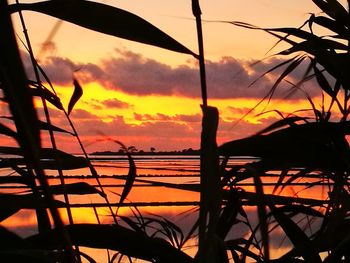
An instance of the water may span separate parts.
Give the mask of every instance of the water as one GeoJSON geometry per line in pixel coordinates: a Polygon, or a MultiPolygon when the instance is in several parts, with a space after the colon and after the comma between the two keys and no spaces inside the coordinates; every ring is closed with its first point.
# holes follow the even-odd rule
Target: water
{"type": "MultiPolygon", "coordinates": [[[[118,209],[118,215],[133,216],[137,211],[135,207],[146,217],[154,217],[155,214],[164,217],[180,226],[186,234],[198,217],[196,206],[199,200],[199,192],[177,189],[181,187],[198,187],[199,181],[199,157],[183,155],[133,155],[137,170],[137,176],[132,189],[125,201],[125,206],[118,209]],[[151,182],[159,182],[168,185],[155,185],[151,182]]],[[[117,212],[117,205],[124,187],[129,168],[127,156],[99,156],[91,156],[92,162],[100,177],[99,181],[92,177],[88,168],[64,171],[66,184],[85,182],[99,190],[102,185],[114,212],[117,212]]],[[[73,195],[68,198],[72,208],[74,223],[95,223],[100,222],[104,224],[113,223],[110,211],[106,206],[106,200],[99,194],[92,194],[88,195],[73,195]],[[93,206],[98,207],[94,212],[93,206]]],[[[22,236],[28,236],[36,233],[36,218],[32,210],[22,210],[1,223],[1,224],[22,236]]],[[[307,178],[296,181],[294,185],[285,188],[282,192],[277,192],[281,195],[314,198],[324,198],[326,192],[323,187],[306,189],[305,184],[317,180],[312,178],[307,178]]],[[[261,178],[266,185],[264,189],[266,193],[272,193],[273,187],[277,180],[272,171],[272,176],[261,178]]],[[[99,262],[106,262],[106,251],[85,249],[91,255],[99,262]]],[[[9,189],[15,185],[0,184],[1,193],[17,192],[22,194],[27,188],[9,189]]],[[[252,158],[236,158],[230,159],[228,166],[240,165],[257,160],[252,158]]],[[[255,188],[251,178],[239,183],[239,187],[248,191],[254,192],[255,188]]],[[[57,176],[57,172],[48,170],[46,173],[51,185],[59,185],[60,181],[57,176]]],[[[251,207],[245,207],[253,223],[257,221],[255,208],[251,207]]],[[[233,229],[237,236],[244,236],[246,229],[233,229]]],[[[60,209],[63,220],[68,224],[68,219],[65,209],[60,209]]],[[[279,254],[289,246],[284,246],[279,250],[275,249],[275,254],[279,254]]],[[[2,176],[10,173],[10,169],[2,169],[2,176]]],[[[187,252],[193,255],[196,249],[192,248],[187,252]]],[[[59,200],[64,201],[63,196],[55,196],[59,200]]]]}

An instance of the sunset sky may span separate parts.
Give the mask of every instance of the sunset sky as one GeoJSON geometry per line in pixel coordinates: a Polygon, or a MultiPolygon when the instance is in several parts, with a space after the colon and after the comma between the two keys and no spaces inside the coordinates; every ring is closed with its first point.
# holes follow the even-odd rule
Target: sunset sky
{"type": "MultiPolygon", "coordinates": [[[[99,150],[118,150],[119,145],[112,145],[106,138],[112,138],[146,151],[153,147],[157,150],[179,150],[187,148],[198,148],[201,128],[200,91],[198,65],[196,60],[190,56],[97,33],[65,22],[59,25],[55,34],[51,34],[57,23],[56,19],[38,13],[24,12],[26,23],[36,57],[52,81],[66,108],[73,89],[72,79],[74,75],[83,87],[84,95],[76,105],[71,116],[88,152],[99,150]]],[[[282,88],[273,101],[264,109],[265,104],[241,121],[236,122],[262,98],[273,84],[276,76],[272,74],[263,78],[253,86],[248,88],[249,84],[282,59],[278,57],[265,60],[257,66],[250,66],[253,62],[278,52],[282,46],[266,54],[276,41],[266,33],[235,27],[227,23],[211,22],[203,22],[209,100],[209,104],[219,108],[220,116],[218,143],[251,135],[280,117],[276,114],[266,114],[255,116],[263,110],[267,111],[277,109],[286,114],[296,110],[310,107],[301,93],[285,100],[288,87],[282,88]]],[[[201,0],[201,4],[204,21],[242,21],[264,27],[299,26],[308,18],[310,12],[318,12],[312,1],[262,0],[223,0],[219,1],[201,0]]],[[[159,28],[193,51],[197,54],[197,42],[195,24],[192,14],[190,0],[165,1],[155,0],[140,1],[132,0],[106,0],[100,2],[122,8],[140,16],[159,28]]],[[[70,152],[79,152],[79,146],[71,136],[60,136],[59,147],[70,152]]],[[[52,110],[53,124],[70,129],[62,113],[52,110]]],[[[17,15],[13,15],[19,37],[23,38],[17,15]]],[[[308,91],[312,97],[320,94],[311,87],[308,91]]],[[[302,72],[295,72],[290,78],[297,78],[302,72]]],[[[29,69],[28,61],[25,57],[26,65],[29,69]]]]}

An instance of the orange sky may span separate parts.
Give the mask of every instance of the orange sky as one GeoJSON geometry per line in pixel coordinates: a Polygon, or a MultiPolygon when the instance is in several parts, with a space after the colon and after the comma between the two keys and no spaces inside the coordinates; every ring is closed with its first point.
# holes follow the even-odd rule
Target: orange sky
{"type": "MultiPolygon", "coordinates": [[[[37,58],[51,79],[66,108],[73,89],[72,80],[73,74],[84,88],[84,95],[76,105],[71,117],[89,152],[97,150],[114,150],[108,141],[99,141],[108,136],[122,141],[127,145],[133,145],[138,149],[149,150],[151,146],[159,150],[179,150],[191,147],[199,149],[199,139],[201,127],[200,92],[198,66],[193,57],[96,33],[68,23],[62,23],[46,49],[42,49],[43,44],[49,35],[57,20],[37,13],[25,12],[25,17],[28,29],[37,58]]],[[[262,111],[277,109],[286,114],[302,108],[309,108],[302,94],[297,94],[294,98],[281,100],[286,96],[287,86],[265,110],[265,104],[237,124],[238,120],[264,96],[273,83],[275,75],[264,78],[252,87],[248,88],[249,84],[278,62],[279,58],[268,60],[255,67],[249,66],[254,60],[263,58],[275,40],[265,33],[238,28],[228,24],[203,22],[203,26],[207,64],[207,72],[209,104],[218,107],[220,112],[220,122],[218,136],[218,143],[233,139],[248,136],[279,118],[276,114],[265,114],[258,117],[253,117],[262,111]]],[[[276,27],[281,26],[299,26],[308,16],[308,12],[317,12],[311,1],[233,0],[224,0],[217,2],[209,0],[201,1],[203,20],[238,20],[262,26],[276,27]]],[[[106,0],[101,2],[113,5],[135,13],[152,23],[195,52],[197,48],[195,25],[189,0],[167,1],[154,0],[142,1],[130,0],[126,1],[106,0]]],[[[79,146],[71,137],[60,136],[60,144],[63,149],[78,153],[79,146]]],[[[70,129],[62,113],[51,110],[54,124],[70,129]]],[[[19,37],[23,38],[16,14],[13,17],[19,37]]],[[[299,71],[290,77],[297,79],[299,71]]],[[[316,92],[311,88],[310,93],[315,96],[316,92]]]]}

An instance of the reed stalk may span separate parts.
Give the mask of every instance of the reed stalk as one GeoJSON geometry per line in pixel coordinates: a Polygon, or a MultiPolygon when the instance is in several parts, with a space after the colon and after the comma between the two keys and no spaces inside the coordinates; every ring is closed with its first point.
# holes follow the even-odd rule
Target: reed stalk
{"type": "Polygon", "coordinates": [[[197,255],[199,263],[212,262],[226,262],[228,258],[223,258],[219,255],[226,255],[227,252],[221,253],[218,237],[216,235],[217,225],[219,217],[221,200],[219,161],[216,140],[216,135],[218,124],[218,110],[213,107],[209,107],[207,101],[207,90],[204,51],[201,15],[199,0],[192,0],[192,12],[196,19],[199,55],[200,76],[202,100],[202,113],[203,111],[200,156],[200,202],[199,225],[199,242],[197,255]]]}
{"type": "MultiPolygon", "coordinates": [[[[27,163],[28,170],[34,170],[43,189],[44,197],[47,203],[56,226],[64,242],[64,246],[66,255],[66,259],[70,262],[76,262],[76,258],[72,249],[69,236],[65,230],[59,213],[55,205],[55,201],[52,194],[48,183],[45,177],[45,173],[40,164],[40,159],[39,154],[41,146],[39,134],[39,130],[36,124],[38,119],[36,113],[32,100],[32,96],[29,94],[27,80],[19,54],[16,41],[14,35],[12,23],[8,11],[8,5],[6,1],[1,1],[1,26],[3,29],[0,37],[5,47],[0,47],[5,52],[9,52],[9,54],[4,56],[1,67],[3,72],[4,90],[5,95],[8,100],[11,112],[14,118],[19,136],[19,143],[24,153],[24,157],[27,163]],[[28,112],[33,112],[28,120],[28,112]],[[9,71],[9,69],[16,70],[16,77],[13,71],[9,71]],[[31,119],[34,123],[29,123],[31,119]],[[10,66],[11,62],[14,65],[10,66]]],[[[22,14],[20,15],[21,21],[24,22],[22,14]]],[[[29,39],[28,35],[25,37],[29,39]]]]}

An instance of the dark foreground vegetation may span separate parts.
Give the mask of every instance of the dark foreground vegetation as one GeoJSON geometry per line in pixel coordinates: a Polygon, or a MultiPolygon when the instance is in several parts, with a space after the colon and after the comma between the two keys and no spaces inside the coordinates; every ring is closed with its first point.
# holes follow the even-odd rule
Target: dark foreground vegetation
{"type": "MultiPolygon", "coordinates": [[[[36,233],[24,238],[0,226],[0,262],[96,262],[93,258],[80,251],[81,247],[106,249],[110,256],[108,262],[130,261],[134,258],[155,262],[344,262],[350,262],[349,179],[349,146],[344,136],[349,135],[350,56],[349,52],[350,18],[349,11],[336,0],[312,0],[323,12],[312,15],[300,28],[280,28],[264,29],[240,22],[227,22],[255,30],[263,30],[291,46],[276,55],[287,57],[284,61],[266,73],[279,69],[284,69],[264,100],[270,100],[281,83],[287,82],[291,87],[291,91],[302,90],[304,82],[315,81],[324,97],[323,104],[319,106],[304,92],[309,102],[313,118],[292,114],[285,116],[279,112],[282,119],[253,136],[226,143],[218,147],[215,142],[218,117],[216,108],[207,106],[204,61],[201,37],[200,11],[198,1],[191,1],[198,28],[199,56],[142,19],[125,11],[98,3],[79,0],[53,0],[33,4],[16,3],[9,6],[5,1],[0,1],[0,80],[3,107],[8,107],[11,115],[1,117],[0,133],[16,143],[17,147],[0,146],[0,153],[20,156],[23,161],[19,162],[4,157],[0,159],[1,166],[13,170],[1,183],[25,185],[28,189],[24,192],[2,193],[0,197],[0,220],[9,220],[21,209],[30,209],[36,213],[37,223],[36,233]],[[187,233],[166,218],[144,216],[135,208],[133,217],[121,216],[114,207],[124,203],[136,177],[136,168],[129,149],[118,141],[113,141],[122,147],[129,160],[129,173],[125,181],[125,187],[117,200],[109,200],[103,187],[94,187],[87,184],[65,184],[65,169],[89,167],[91,174],[101,186],[99,177],[87,156],[77,158],[56,148],[56,134],[60,133],[80,139],[72,123],[70,132],[51,124],[48,103],[65,113],[67,118],[82,94],[82,88],[77,80],[73,81],[75,89],[67,110],[62,106],[48,77],[37,62],[31,48],[22,13],[26,9],[50,15],[96,31],[192,55],[199,60],[201,68],[203,103],[203,127],[201,149],[201,186],[186,189],[200,193],[199,217],[187,233]],[[100,195],[105,201],[115,224],[76,224],[71,212],[70,197],[76,195],[100,195]],[[19,15],[25,35],[24,48],[29,52],[36,79],[28,79],[25,73],[9,14],[19,15]],[[260,156],[260,161],[234,166],[227,166],[227,159],[231,156],[260,156]],[[270,255],[277,245],[271,245],[278,236],[289,245],[287,251],[272,259],[270,255]],[[45,175],[46,169],[55,169],[61,178],[60,185],[50,186],[45,175]],[[312,189],[319,193],[321,184],[326,185],[326,197],[302,198],[301,192],[312,189]],[[305,179],[313,179],[298,193],[289,194],[287,186],[305,179]],[[198,238],[197,254],[190,256],[183,252],[191,238],[198,238]],[[296,83],[290,82],[286,77],[299,67],[304,67],[304,76],[296,83]],[[42,102],[45,120],[39,120],[33,101],[34,97],[42,102]],[[49,133],[52,147],[43,149],[41,145],[40,133],[49,133]],[[276,177],[271,192],[264,186],[264,181],[271,173],[276,177]],[[250,180],[254,182],[254,188],[249,191],[238,186],[241,181],[250,180]],[[258,221],[254,223],[248,215],[249,206],[255,209],[258,221]],[[68,224],[63,223],[60,212],[64,208],[68,216],[68,224]],[[327,35],[320,36],[316,34],[320,28],[327,29],[327,35]],[[244,229],[244,234],[240,236],[235,235],[236,229],[244,229]],[[226,157],[220,164],[218,154],[226,157]],[[64,202],[56,199],[62,194],[64,202]]],[[[167,183],[166,187],[181,187],[167,183]]],[[[98,223],[100,215],[95,212],[98,223]]],[[[308,112],[304,109],[298,113],[308,112]]]]}

